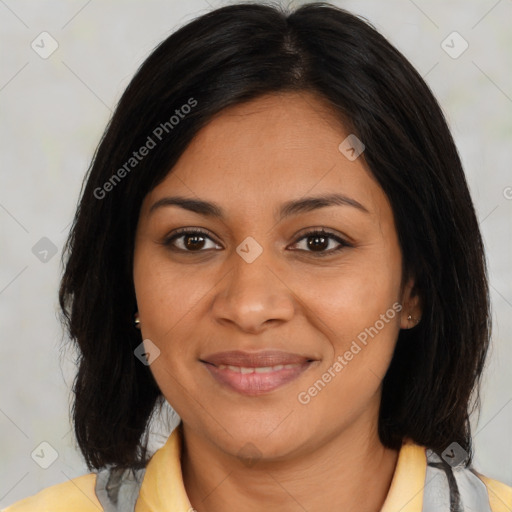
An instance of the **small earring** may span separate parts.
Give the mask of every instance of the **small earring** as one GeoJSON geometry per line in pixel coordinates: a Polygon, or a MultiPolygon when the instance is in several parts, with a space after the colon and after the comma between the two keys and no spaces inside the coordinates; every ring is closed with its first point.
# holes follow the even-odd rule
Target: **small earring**
{"type": "Polygon", "coordinates": [[[409,314],[407,318],[408,321],[410,322],[412,320],[415,326],[420,322],[421,318],[422,317],[416,318],[418,319],[413,318],[411,314],[409,314]]]}
{"type": "Polygon", "coordinates": [[[134,316],[134,320],[135,328],[140,329],[140,321],[139,314],[137,311],[134,316]]]}

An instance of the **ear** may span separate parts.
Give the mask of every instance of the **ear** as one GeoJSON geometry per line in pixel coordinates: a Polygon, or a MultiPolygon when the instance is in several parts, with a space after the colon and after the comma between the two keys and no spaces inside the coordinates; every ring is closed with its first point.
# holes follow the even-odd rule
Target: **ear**
{"type": "Polygon", "coordinates": [[[421,298],[415,286],[414,278],[410,278],[403,292],[401,299],[402,308],[400,320],[400,325],[401,329],[409,329],[415,327],[420,322],[422,314],[422,309],[421,298]]]}

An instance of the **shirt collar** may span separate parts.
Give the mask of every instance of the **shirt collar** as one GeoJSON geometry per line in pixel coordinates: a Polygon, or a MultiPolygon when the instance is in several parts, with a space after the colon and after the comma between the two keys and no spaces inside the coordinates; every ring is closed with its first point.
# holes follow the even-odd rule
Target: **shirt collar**
{"type": "Polygon", "coordinates": [[[193,510],[185,490],[181,468],[181,447],[182,437],[180,424],[171,434],[163,447],[157,450],[148,463],[134,512],[189,512],[193,510]]]}
{"type": "MultiPolygon", "coordinates": [[[[185,489],[181,468],[181,451],[182,435],[180,425],[171,434],[163,447],[156,451],[147,466],[137,502],[135,512],[189,512],[193,510],[185,489]]],[[[426,455],[425,448],[416,444],[409,440],[405,440],[401,447],[389,491],[383,506],[380,512],[421,512],[423,501],[423,489],[425,484],[426,468],[426,455]]]]}
{"type": "Polygon", "coordinates": [[[407,438],[402,444],[399,454],[397,463],[388,494],[380,512],[421,512],[423,507],[423,490],[425,486],[425,481],[427,464],[425,447],[416,444],[407,438]]]}

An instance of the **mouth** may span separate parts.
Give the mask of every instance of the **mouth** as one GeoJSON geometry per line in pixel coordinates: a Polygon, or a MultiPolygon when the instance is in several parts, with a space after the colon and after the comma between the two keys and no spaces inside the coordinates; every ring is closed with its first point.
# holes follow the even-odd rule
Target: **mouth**
{"type": "Polygon", "coordinates": [[[237,351],[212,354],[200,360],[215,380],[222,385],[243,395],[255,396],[268,393],[296,379],[313,364],[316,360],[310,357],[278,351],[268,351],[253,353],[237,351]]]}

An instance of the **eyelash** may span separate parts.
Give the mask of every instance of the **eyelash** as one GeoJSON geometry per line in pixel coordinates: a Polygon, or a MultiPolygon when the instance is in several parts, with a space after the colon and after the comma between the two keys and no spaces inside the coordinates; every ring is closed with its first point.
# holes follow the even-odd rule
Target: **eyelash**
{"type": "MultiPolygon", "coordinates": [[[[296,245],[301,241],[310,237],[319,236],[334,240],[340,244],[338,248],[325,251],[320,251],[318,252],[306,250],[301,250],[301,251],[310,253],[319,257],[323,257],[337,252],[347,247],[354,247],[350,243],[336,235],[323,229],[310,231],[300,236],[292,245],[296,245]]],[[[185,249],[176,248],[173,244],[174,241],[187,235],[200,235],[210,239],[211,240],[216,243],[209,235],[208,232],[197,228],[181,228],[163,240],[162,244],[172,250],[183,252],[187,252],[192,254],[196,253],[205,252],[205,250],[201,249],[197,251],[189,251],[185,249]]]]}

